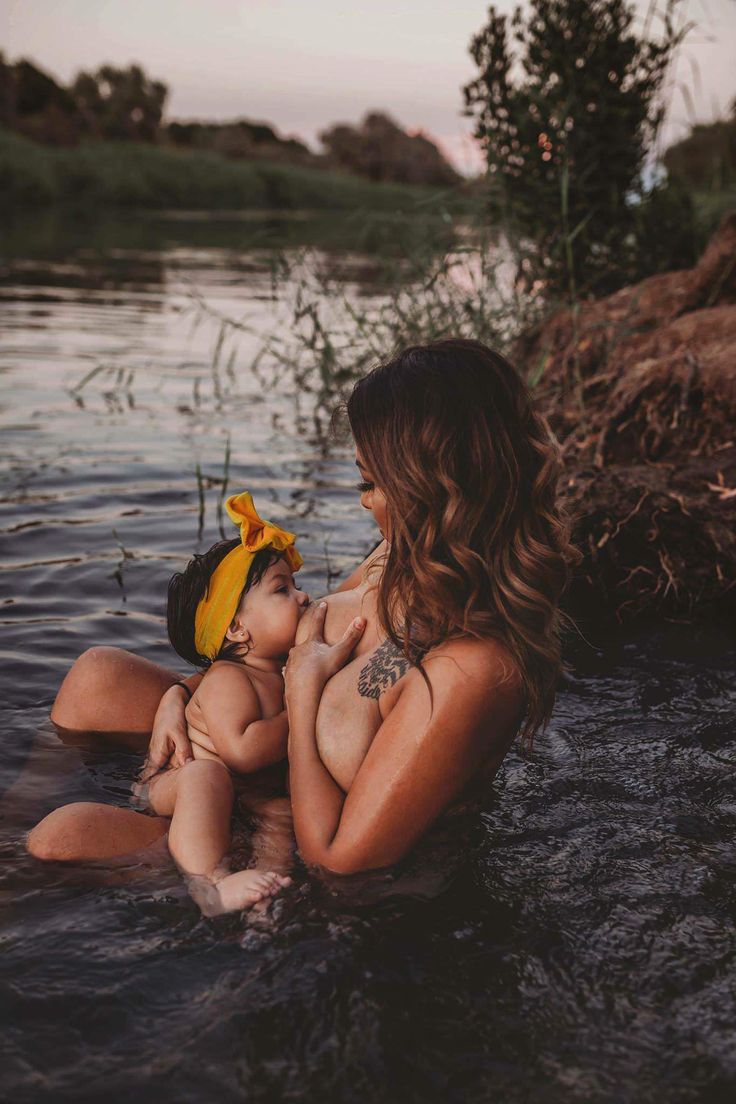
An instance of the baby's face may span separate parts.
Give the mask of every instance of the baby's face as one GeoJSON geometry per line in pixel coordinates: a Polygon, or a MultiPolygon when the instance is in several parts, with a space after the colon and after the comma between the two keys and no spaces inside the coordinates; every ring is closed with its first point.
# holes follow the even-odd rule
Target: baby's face
{"type": "Polygon", "coordinates": [[[264,572],[260,581],[249,589],[243,598],[237,615],[250,633],[252,654],[267,658],[275,658],[286,655],[294,643],[298,624],[310,601],[309,595],[297,587],[292,574],[284,559],[279,559],[264,572]]]}

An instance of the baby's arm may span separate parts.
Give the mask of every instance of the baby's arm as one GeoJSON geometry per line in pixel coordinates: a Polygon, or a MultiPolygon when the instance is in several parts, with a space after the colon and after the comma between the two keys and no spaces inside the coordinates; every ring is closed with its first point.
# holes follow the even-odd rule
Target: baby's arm
{"type": "Polygon", "coordinates": [[[235,773],[248,774],[273,764],[286,757],[288,734],[288,722],[285,709],[272,718],[262,719],[259,699],[246,670],[229,663],[215,664],[209,670],[198,691],[198,702],[210,740],[222,761],[235,773]]]}

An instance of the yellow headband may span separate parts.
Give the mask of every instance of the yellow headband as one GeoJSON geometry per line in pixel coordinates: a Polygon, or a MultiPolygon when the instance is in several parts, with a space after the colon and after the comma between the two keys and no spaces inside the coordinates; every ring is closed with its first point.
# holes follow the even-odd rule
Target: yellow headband
{"type": "Polygon", "coordinates": [[[269,547],[275,551],[284,553],[284,558],[292,573],[298,571],[304,562],[294,544],[296,536],[260,518],[256,512],[251,494],[246,491],[228,498],[226,505],[227,512],[232,521],[240,527],[241,544],[226,555],[212,574],[205,597],[198,604],[195,616],[195,647],[199,654],[213,660],[219,652],[228,629],[237,611],[240,597],[256,552],[269,547]]]}

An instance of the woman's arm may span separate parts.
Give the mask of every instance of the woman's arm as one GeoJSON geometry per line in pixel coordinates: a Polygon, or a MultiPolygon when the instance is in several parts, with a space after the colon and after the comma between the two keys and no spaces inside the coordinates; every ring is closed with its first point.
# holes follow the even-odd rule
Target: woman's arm
{"type": "Polygon", "coordinates": [[[520,687],[516,678],[501,682],[500,661],[491,648],[458,640],[424,662],[435,700],[432,711],[427,687],[418,670],[407,673],[399,699],[379,729],[348,794],[344,795],[324,766],[316,749],[315,724],[321,687],[319,679],[294,680],[290,691],[287,668],[287,705],[291,723],[289,743],[290,785],[296,839],[303,859],[339,873],[350,873],[393,864],[405,855],[423,835],[435,819],[459,797],[496,749],[500,761],[514,737],[520,717],[520,687]]]}
{"type": "Polygon", "coordinates": [[[191,744],[188,737],[185,710],[188,701],[199,685],[203,676],[199,674],[193,674],[186,679],[171,686],[162,696],[155,716],[146,762],[140,776],[142,783],[166,766],[172,758],[175,766],[182,766],[193,758],[191,744]]]}

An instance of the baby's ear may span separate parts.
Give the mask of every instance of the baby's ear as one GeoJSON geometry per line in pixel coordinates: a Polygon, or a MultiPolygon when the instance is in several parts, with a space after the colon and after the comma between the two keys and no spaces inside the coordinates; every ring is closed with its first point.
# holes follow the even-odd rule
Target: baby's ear
{"type": "Polygon", "coordinates": [[[238,644],[249,644],[251,641],[250,633],[238,616],[236,615],[225,633],[225,639],[238,644]]]}

